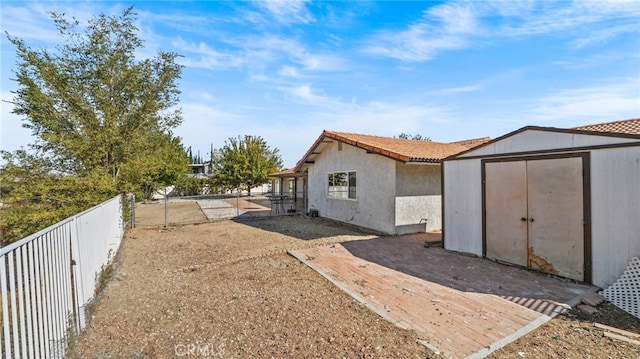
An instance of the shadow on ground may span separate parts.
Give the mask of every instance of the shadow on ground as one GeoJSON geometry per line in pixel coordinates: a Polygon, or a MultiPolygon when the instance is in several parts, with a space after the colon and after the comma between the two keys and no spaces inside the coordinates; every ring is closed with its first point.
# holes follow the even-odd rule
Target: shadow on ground
{"type": "Polygon", "coordinates": [[[302,240],[312,240],[338,236],[365,236],[376,235],[375,233],[347,224],[337,222],[322,218],[314,218],[298,214],[294,215],[274,216],[261,217],[245,216],[239,216],[233,219],[235,222],[263,230],[278,233],[302,240]]]}
{"type": "Polygon", "coordinates": [[[424,248],[424,240],[399,236],[400,237],[382,237],[366,241],[345,242],[341,244],[352,254],[357,257],[418,278],[462,291],[497,295],[533,310],[546,314],[559,314],[569,305],[575,305],[579,298],[596,291],[596,287],[512,266],[502,264],[482,258],[474,257],[448,251],[440,247],[424,248]]]}

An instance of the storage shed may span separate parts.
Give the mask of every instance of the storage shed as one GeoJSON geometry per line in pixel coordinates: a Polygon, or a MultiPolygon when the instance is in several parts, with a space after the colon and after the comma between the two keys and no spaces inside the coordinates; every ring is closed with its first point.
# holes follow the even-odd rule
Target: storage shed
{"type": "Polygon", "coordinates": [[[611,285],[621,275],[632,257],[640,256],[640,118],[570,129],[539,127],[525,127],[470,150],[443,160],[443,240],[446,249],[468,253],[604,287],[611,285]]]}

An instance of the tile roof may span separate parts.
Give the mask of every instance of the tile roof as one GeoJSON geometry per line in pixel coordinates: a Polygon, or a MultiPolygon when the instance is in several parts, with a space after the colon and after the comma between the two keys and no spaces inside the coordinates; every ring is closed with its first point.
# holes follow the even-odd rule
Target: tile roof
{"type": "Polygon", "coordinates": [[[442,143],[430,141],[414,140],[342,132],[338,132],[325,130],[318,138],[303,157],[296,165],[295,171],[298,171],[303,164],[319,153],[318,148],[326,139],[339,141],[362,149],[403,162],[440,163],[442,159],[489,141],[488,137],[455,142],[456,143],[442,143]]]}
{"type": "Polygon", "coordinates": [[[291,168],[289,169],[285,169],[278,172],[269,174],[270,177],[280,177],[285,178],[298,177],[303,175],[295,171],[295,168],[291,168]]]}
{"type": "Polygon", "coordinates": [[[471,149],[486,143],[490,141],[490,137],[481,137],[483,138],[470,139],[452,142],[450,143],[462,145],[468,149],[471,149]]]}
{"type": "Polygon", "coordinates": [[[428,141],[403,139],[350,133],[325,131],[326,136],[360,148],[405,162],[431,162],[435,163],[448,156],[462,151],[468,148],[459,144],[453,144],[428,141]]]}
{"type": "Polygon", "coordinates": [[[605,132],[613,133],[636,134],[640,134],[640,118],[635,118],[637,119],[632,119],[612,122],[597,124],[575,127],[572,129],[584,131],[605,132]]]}

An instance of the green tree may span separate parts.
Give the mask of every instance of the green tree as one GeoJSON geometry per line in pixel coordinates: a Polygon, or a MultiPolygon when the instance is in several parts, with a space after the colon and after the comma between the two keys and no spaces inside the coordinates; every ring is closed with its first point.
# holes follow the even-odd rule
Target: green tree
{"type": "Polygon", "coordinates": [[[91,174],[84,176],[74,176],[54,172],[50,169],[55,166],[50,159],[34,156],[23,150],[12,153],[3,153],[3,160],[6,164],[0,172],[0,193],[2,197],[2,205],[0,209],[0,246],[10,243],[93,206],[113,195],[114,191],[113,184],[108,178],[91,174]]]}
{"type": "MultiPolygon", "coordinates": [[[[22,40],[7,34],[9,41],[16,46],[18,60],[14,80],[19,84],[14,99],[12,112],[22,117],[23,126],[31,130],[35,140],[28,153],[3,154],[6,165],[2,172],[3,186],[6,190],[2,197],[2,226],[8,226],[5,219],[20,207],[25,211],[46,209],[42,216],[59,217],[47,212],[65,208],[77,208],[73,204],[85,203],[88,207],[118,193],[135,192],[139,195],[152,192],[151,188],[168,182],[187,171],[188,158],[179,140],[171,131],[182,122],[182,111],[177,108],[180,92],[177,84],[182,68],[176,61],[178,54],[160,51],[154,58],[138,59],[135,54],[144,46],[135,26],[136,14],[129,7],[119,16],[98,15],[90,20],[84,28],[76,19],[66,20],[63,14],[50,13],[62,43],[52,49],[31,48],[22,40]],[[41,199],[51,206],[45,207],[33,195],[29,196],[29,188],[38,188],[46,186],[51,189],[42,193],[41,199]],[[44,195],[50,191],[54,193],[65,192],[66,198],[44,195]],[[74,182],[88,184],[64,189],[65,184],[74,182]]],[[[51,223],[45,218],[31,226],[32,232],[51,223]]]]}
{"type": "Polygon", "coordinates": [[[282,167],[282,161],[278,148],[272,149],[267,145],[265,140],[258,136],[253,136],[245,135],[244,137],[230,138],[226,141],[221,151],[221,156],[216,160],[214,176],[215,174],[218,186],[234,189],[246,189],[250,195],[251,187],[268,182],[269,174],[279,171],[282,167]]]}
{"type": "Polygon", "coordinates": [[[407,133],[403,133],[405,132],[402,133],[396,138],[413,140],[426,141],[430,141],[432,140],[428,137],[420,135],[422,134],[417,133],[414,135],[407,133]]]}

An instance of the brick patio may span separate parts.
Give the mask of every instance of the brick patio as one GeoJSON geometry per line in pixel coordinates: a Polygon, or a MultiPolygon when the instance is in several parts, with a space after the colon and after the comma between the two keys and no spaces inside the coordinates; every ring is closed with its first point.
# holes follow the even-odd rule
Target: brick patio
{"type": "Polygon", "coordinates": [[[300,260],[377,313],[400,327],[416,330],[423,339],[423,344],[447,357],[482,357],[536,328],[568,307],[577,304],[582,296],[595,292],[598,288],[573,282],[486,260],[450,252],[438,247],[424,248],[425,240],[435,240],[433,235],[422,234],[396,237],[383,237],[366,241],[357,241],[288,252],[300,260]]]}

